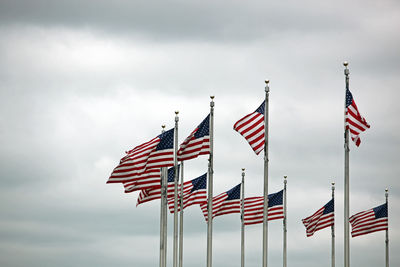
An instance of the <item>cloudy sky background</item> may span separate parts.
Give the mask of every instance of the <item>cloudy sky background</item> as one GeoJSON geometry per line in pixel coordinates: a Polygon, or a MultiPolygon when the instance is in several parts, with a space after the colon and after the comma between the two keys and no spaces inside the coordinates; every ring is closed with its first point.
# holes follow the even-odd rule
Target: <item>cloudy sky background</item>
{"type": "MultiPolygon", "coordinates": [[[[336,181],[336,266],[343,266],[343,123],[344,89],[343,60],[350,61],[350,87],[360,111],[372,127],[363,134],[360,148],[350,145],[350,215],[384,203],[384,188],[389,187],[391,265],[400,265],[400,233],[399,159],[400,143],[399,99],[400,43],[400,3],[396,1],[274,1],[94,1],[26,1],[0,0],[0,7],[0,211],[0,266],[144,266],[157,266],[159,243],[159,202],[155,201],[135,207],[138,193],[124,194],[120,185],[105,185],[107,178],[125,151],[152,138],[160,132],[162,123],[173,128],[175,109],[180,111],[180,143],[209,113],[209,95],[215,95],[215,195],[227,190],[240,182],[242,167],[246,168],[246,196],[262,195],[263,158],[254,154],[244,139],[231,128],[238,119],[257,108],[264,99],[264,79],[270,79],[270,193],[282,190],[284,174],[288,176],[288,266],[318,267],[330,265],[330,232],[327,228],[306,239],[301,219],[312,214],[330,199],[330,182],[336,181]]],[[[240,266],[240,223],[238,215],[228,215],[214,219],[213,266],[240,266]]],[[[206,266],[206,224],[198,207],[190,207],[185,212],[184,265],[189,266],[206,266]]],[[[351,239],[351,263],[355,266],[382,266],[384,261],[384,231],[351,239]]],[[[262,225],[253,225],[246,228],[246,266],[261,266],[262,225]]],[[[282,221],[274,221],[269,224],[269,264],[279,266],[282,262],[282,221]]],[[[202,157],[185,164],[186,180],[197,177],[206,171],[207,157],[202,157]]],[[[168,260],[172,260],[172,239],[169,237],[168,260]]],[[[169,216],[169,233],[171,238],[173,216],[169,216]]]]}

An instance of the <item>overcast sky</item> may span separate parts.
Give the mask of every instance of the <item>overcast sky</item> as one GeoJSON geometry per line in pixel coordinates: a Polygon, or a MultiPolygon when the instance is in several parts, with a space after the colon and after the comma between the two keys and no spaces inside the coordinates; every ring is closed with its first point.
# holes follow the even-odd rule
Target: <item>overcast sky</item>
{"type": "MultiPolygon", "coordinates": [[[[269,193],[283,189],[283,175],[288,175],[288,265],[313,267],[330,266],[330,229],[323,229],[307,239],[301,219],[311,215],[331,199],[331,181],[336,181],[336,264],[343,267],[343,188],[344,174],[343,121],[345,87],[342,62],[350,61],[350,88],[361,113],[372,127],[361,135],[361,147],[350,144],[350,215],[384,203],[384,189],[389,188],[389,214],[391,266],[400,265],[400,229],[400,185],[399,178],[400,126],[398,101],[400,78],[400,2],[395,0],[367,1],[184,1],[103,1],[76,0],[62,1],[38,0],[32,1],[0,0],[0,265],[14,267],[26,266],[39,267],[157,266],[159,258],[159,200],[135,207],[138,193],[125,194],[119,184],[105,185],[109,175],[126,151],[158,135],[163,124],[173,128],[175,111],[180,110],[179,143],[209,114],[210,95],[215,95],[215,130],[214,195],[226,191],[241,181],[241,168],[246,168],[246,196],[262,195],[263,179],[263,157],[255,155],[248,144],[232,127],[237,120],[256,109],[263,102],[265,79],[270,79],[269,193]]],[[[213,266],[240,266],[240,222],[238,214],[217,217],[214,221],[213,266]]],[[[206,266],[206,224],[199,207],[193,206],[185,210],[184,266],[206,266]]],[[[384,231],[350,239],[352,266],[384,266],[384,231]]],[[[246,227],[246,266],[260,266],[262,261],[262,224],[246,227]]],[[[269,265],[282,265],[282,220],[269,223],[269,265]]],[[[186,181],[206,172],[207,157],[203,156],[185,164],[186,181]]],[[[169,222],[168,262],[172,262],[172,215],[169,222]]]]}

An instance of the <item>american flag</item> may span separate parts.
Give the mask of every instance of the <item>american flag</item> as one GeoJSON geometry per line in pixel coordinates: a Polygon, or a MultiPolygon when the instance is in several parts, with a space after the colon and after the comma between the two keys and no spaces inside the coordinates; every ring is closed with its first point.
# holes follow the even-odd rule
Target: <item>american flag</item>
{"type": "MultiPolygon", "coordinates": [[[[264,197],[262,196],[260,197],[251,197],[245,198],[244,205],[244,225],[250,225],[254,224],[263,223],[263,219],[264,197]]],[[[283,208],[283,190],[279,191],[279,192],[268,195],[268,221],[280,219],[284,219],[283,208]]]]}
{"type": "Polygon", "coordinates": [[[382,205],[356,214],[350,217],[349,221],[352,227],[352,237],[354,237],[378,231],[388,230],[388,212],[387,203],[382,205]]]}
{"type": "MultiPolygon", "coordinates": [[[[161,197],[161,186],[159,182],[158,186],[151,188],[145,189],[141,191],[138,197],[136,206],[143,203],[151,201],[156,199],[160,199],[161,197]]],[[[170,198],[174,198],[174,191],[175,167],[173,167],[168,169],[168,174],[167,183],[168,181],[167,190],[167,199],[170,198]]],[[[179,173],[179,164],[178,166],[178,175],[179,173]]]]}
{"type": "Polygon", "coordinates": [[[123,184],[125,191],[125,193],[130,193],[139,190],[141,190],[154,187],[160,187],[161,171],[160,167],[155,169],[151,169],[147,170],[141,175],[128,182],[124,182],[123,184]]]}
{"type": "Polygon", "coordinates": [[[348,128],[351,135],[352,140],[355,142],[356,146],[360,146],[361,140],[359,134],[369,128],[371,127],[361,115],[359,112],[351,92],[347,88],[346,93],[346,97],[345,120],[345,125],[347,130],[348,128]]]}
{"type": "Polygon", "coordinates": [[[325,228],[334,225],[334,199],[332,199],[324,206],[312,215],[302,220],[303,223],[306,228],[306,233],[307,237],[311,236],[317,231],[325,228]]]}
{"type": "Polygon", "coordinates": [[[242,118],[234,124],[233,128],[245,138],[248,142],[254,151],[258,155],[264,148],[265,139],[264,135],[265,131],[264,126],[265,100],[257,109],[255,112],[249,114],[242,118]]]}
{"type": "Polygon", "coordinates": [[[177,153],[179,161],[189,160],[197,157],[200,155],[210,154],[210,138],[209,127],[210,115],[208,115],[201,123],[185,140],[180,146],[180,148],[177,153]]]}
{"type": "Polygon", "coordinates": [[[174,129],[171,129],[154,138],[148,142],[138,146],[127,152],[127,155],[122,158],[118,166],[113,171],[108,179],[107,183],[120,183],[132,181],[141,177],[149,169],[165,167],[169,167],[174,165],[174,152],[173,148],[174,134],[174,129]]]}
{"type": "MultiPolygon", "coordinates": [[[[180,185],[178,191],[179,193],[178,200],[182,199],[183,203],[183,209],[192,205],[205,203],[207,200],[207,191],[206,187],[207,183],[207,173],[201,176],[190,181],[184,182],[183,193],[183,198],[181,197],[180,192],[180,185]]],[[[171,213],[174,213],[174,199],[173,197],[168,200],[169,209],[171,213]]],[[[180,210],[180,206],[178,201],[178,213],[180,210]]]]}
{"type": "MultiPolygon", "coordinates": [[[[234,213],[240,213],[240,198],[241,184],[237,185],[228,191],[220,194],[212,198],[213,208],[212,212],[213,218],[217,216],[234,213]]],[[[206,202],[200,206],[207,222],[208,218],[208,207],[207,209],[208,203],[206,202]]]]}

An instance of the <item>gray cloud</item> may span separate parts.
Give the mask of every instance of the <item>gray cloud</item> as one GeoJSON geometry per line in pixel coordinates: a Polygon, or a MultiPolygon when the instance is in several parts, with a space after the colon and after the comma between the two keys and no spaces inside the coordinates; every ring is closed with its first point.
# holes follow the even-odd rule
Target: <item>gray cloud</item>
{"type": "MultiPolygon", "coordinates": [[[[158,134],[162,123],[172,128],[175,109],[180,111],[180,142],[185,138],[209,111],[209,95],[216,95],[215,122],[215,174],[214,195],[226,191],[240,181],[240,168],[246,167],[246,195],[262,195],[263,156],[256,156],[242,137],[231,129],[235,121],[256,108],[264,98],[264,79],[271,79],[270,110],[270,192],[281,190],[283,175],[288,175],[289,231],[289,265],[319,267],[323,261],[329,264],[330,234],[328,230],[319,232],[312,238],[306,238],[301,219],[311,214],[330,199],[330,181],[336,181],[337,263],[343,258],[343,123],[344,81],[342,60],[350,60],[351,89],[360,110],[372,127],[362,135],[362,144],[358,149],[351,143],[351,213],[374,207],[384,201],[384,188],[390,187],[391,252],[398,250],[399,233],[394,226],[400,223],[396,208],[399,204],[398,153],[400,145],[398,96],[399,44],[398,30],[400,9],[396,1],[339,2],[331,3],[310,1],[300,4],[294,1],[276,3],[246,2],[166,2],[46,1],[1,1],[0,6],[0,131],[0,174],[2,185],[0,189],[0,266],[133,266],[153,266],[158,264],[159,202],[147,203],[135,208],[137,193],[124,194],[121,185],[105,185],[108,176],[124,152],[158,134]]],[[[239,262],[239,218],[237,214],[216,218],[214,228],[214,266],[236,266],[239,262]]],[[[185,265],[204,266],[206,254],[206,225],[198,207],[191,207],[185,214],[185,265]]],[[[355,265],[376,266],[383,261],[383,232],[351,240],[352,261],[355,265]]],[[[246,228],[246,262],[248,266],[259,266],[261,262],[261,225],[246,228]]],[[[281,220],[270,224],[270,264],[281,265],[281,220]]],[[[186,163],[187,180],[205,172],[208,160],[203,157],[186,163]]],[[[400,258],[394,254],[390,256],[392,265],[400,262],[400,258]]],[[[168,260],[171,264],[172,240],[170,235],[168,260]]],[[[167,226],[172,234],[172,215],[167,226]]]]}
{"type": "MultiPolygon", "coordinates": [[[[295,32],[310,31],[322,31],[348,28],[346,21],[355,22],[349,11],[336,4],[316,3],[311,1],[304,4],[304,8],[299,8],[293,0],[288,3],[263,3],[256,1],[250,1],[244,5],[241,1],[225,2],[217,2],[209,1],[200,3],[180,1],[159,2],[121,1],[110,2],[106,1],[59,1],[55,3],[51,1],[42,0],[38,1],[2,1],[2,22],[9,23],[35,24],[45,26],[78,27],[76,28],[87,27],[117,33],[124,33],[145,36],[157,40],[195,39],[199,41],[204,40],[235,40],[241,42],[253,39],[262,39],[272,34],[278,34],[283,31],[295,32]],[[339,13],[343,20],[336,20],[339,13]]],[[[360,13],[369,13],[369,9],[355,10],[360,13]]]]}

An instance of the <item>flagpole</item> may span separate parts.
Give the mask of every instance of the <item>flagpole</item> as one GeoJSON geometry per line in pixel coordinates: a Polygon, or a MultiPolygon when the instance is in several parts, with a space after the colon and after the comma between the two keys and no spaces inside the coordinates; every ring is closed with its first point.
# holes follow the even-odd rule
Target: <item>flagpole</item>
{"type": "Polygon", "coordinates": [[[207,267],[212,267],[212,223],[213,219],[212,215],[213,205],[212,201],[213,195],[213,139],[214,135],[213,131],[214,123],[214,96],[210,96],[211,100],[210,105],[210,149],[209,162],[208,189],[208,211],[207,234],[207,267]]]}
{"type": "Polygon", "coordinates": [[[183,194],[184,174],[184,165],[182,160],[181,163],[180,169],[181,179],[181,185],[180,196],[179,201],[180,199],[180,214],[179,233],[179,267],[182,267],[183,265],[183,217],[184,213],[183,208],[183,194]]]}
{"type": "MultiPolygon", "coordinates": [[[[386,235],[385,242],[385,257],[386,267],[389,267],[389,236],[388,232],[389,226],[385,234],[386,235]]],[[[389,209],[388,206],[388,190],[386,187],[385,192],[385,194],[387,209],[389,209]]],[[[387,216],[388,222],[388,226],[389,224],[389,216],[387,216]]]]}
{"type": "MultiPolygon", "coordinates": [[[[167,220],[165,219],[166,209],[166,196],[165,183],[166,185],[165,179],[166,175],[165,174],[165,167],[164,167],[162,168],[161,169],[160,190],[161,197],[160,200],[160,253],[159,266],[162,267],[166,267],[166,243],[167,245],[165,232],[166,230],[167,220]]],[[[165,125],[162,125],[162,133],[166,132],[165,131],[165,125]]]]}
{"type": "MultiPolygon", "coordinates": [[[[335,267],[335,221],[332,226],[331,227],[332,242],[331,247],[331,267],[335,267]]],[[[335,182],[332,182],[332,199],[334,200],[335,182]]],[[[334,222],[335,220],[335,218],[333,218],[334,222]]]]}
{"type": "Polygon", "coordinates": [[[168,202],[167,197],[168,177],[168,172],[167,168],[163,168],[163,190],[164,194],[163,201],[163,216],[164,226],[163,232],[164,236],[163,241],[164,239],[164,246],[163,244],[164,249],[163,256],[163,267],[167,267],[167,250],[168,236],[167,238],[168,232],[167,222],[168,220],[168,202]]]}
{"type": "Polygon", "coordinates": [[[245,168],[242,168],[242,176],[241,195],[241,267],[244,267],[245,265],[245,237],[244,218],[244,200],[245,202],[244,193],[244,182],[245,172],[245,168]]]}
{"type": "Polygon", "coordinates": [[[174,163],[175,167],[174,178],[174,228],[173,233],[174,237],[173,242],[173,267],[177,267],[178,251],[178,216],[177,209],[178,205],[177,201],[178,193],[178,179],[179,181],[178,172],[177,152],[178,144],[178,124],[179,118],[178,116],[179,112],[175,111],[176,117],[175,115],[174,144],[174,163]]]}
{"type": "Polygon", "coordinates": [[[283,228],[283,267],[287,267],[287,176],[284,176],[284,209],[283,228]]]}
{"type": "MultiPolygon", "coordinates": [[[[345,168],[344,183],[345,187],[344,194],[344,267],[350,267],[350,257],[349,234],[349,150],[350,152],[349,145],[349,130],[347,129],[345,123],[345,135],[344,133],[345,142],[344,146],[345,152],[345,168]]],[[[348,63],[346,60],[343,64],[345,66],[344,75],[345,73],[346,92],[349,88],[349,74],[348,63]]]]}
{"type": "Polygon", "coordinates": [[[265,99],[264,122],[264,129],[265,133],[264,134],[265,138],[264,153],[264,196],[263,217],[263,267],[267,267],[268,263],[268,206],[268,151],[268,113],[269,91],[269,80],[266,80],[265,93],[265,99]]]}

